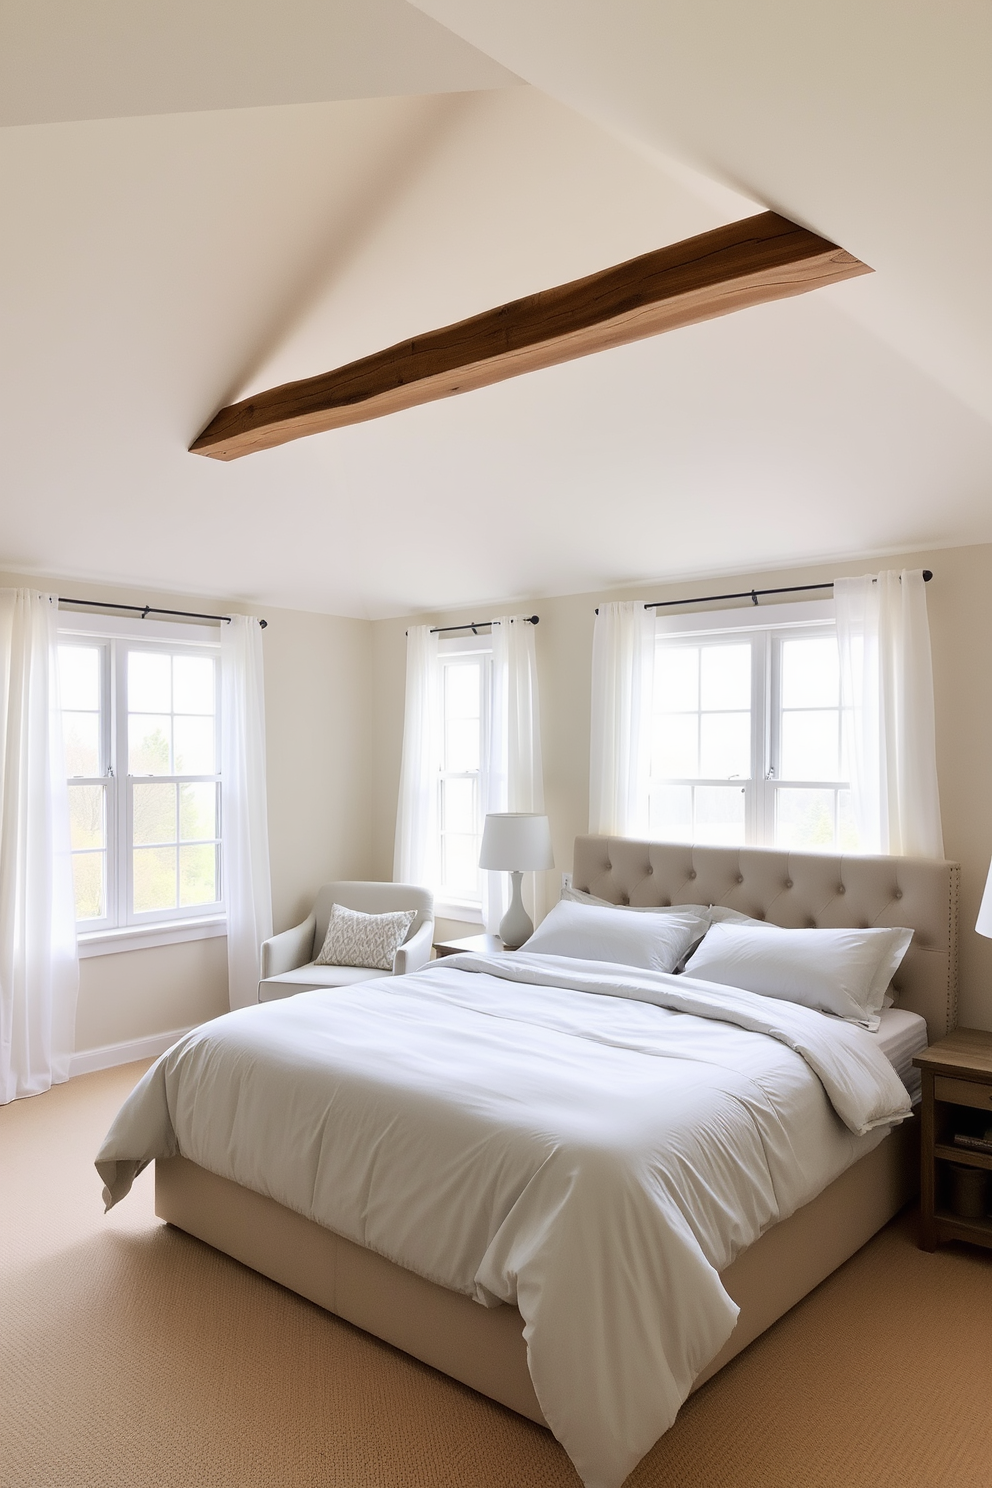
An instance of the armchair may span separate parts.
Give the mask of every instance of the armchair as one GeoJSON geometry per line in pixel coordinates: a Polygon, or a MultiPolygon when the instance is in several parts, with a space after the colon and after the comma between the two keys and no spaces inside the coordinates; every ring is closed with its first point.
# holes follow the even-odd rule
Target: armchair
{"type": "Polygon", "coordinates": [[[405,941],[396,952],[391,974],[400,975],[421,968],[430,959],[434,926],[432,893],[416,885],[364,881],[338,881],[321,886],[312,911],[305,921],[263,942],[261,949],[261,976],[257,1000],[264,1002],[326,987],[345,986],[389,974],[376,969],[340,966],[316,966],[314,961],[324,942],[333,903],[367,914],[416,909],[417,915],[405,941]]]}

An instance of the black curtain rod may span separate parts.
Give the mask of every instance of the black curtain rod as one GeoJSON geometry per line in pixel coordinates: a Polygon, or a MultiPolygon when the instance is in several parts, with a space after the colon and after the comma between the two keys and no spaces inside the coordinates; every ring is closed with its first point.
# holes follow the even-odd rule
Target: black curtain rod
{"type": "MultiPolygon", "coordinates": [[[[834,587],[834,580],[816,584],[744,591],[736,593],[704,596],[676,600],[649,602],[644,603],[644,609],[666,607],[738,599],[750,599],[753,605],[757,607],[759,598],[764,596],[821,590],[834,587]]],[[[929,582],[933,576],[932,570],[924,569],[923,574],[924,581],[929,582]]],[[[599,614],[599,606],[594,613],[599,614]]]]}
{"type": "MultiPolygon", "coordinates": [[[[463,630],[471,630],[473,634],[477,634],[482,629],[491,629],[492,625],[500,622],[491,620],[482,622],[468,622],[464,624],[431,628],[430,633],[437,634],[463,630]]],[[[524,623],[529,623],[535,625],[539,623],[539,616],[535,615],[521,617],[524,623]]],[[[408,630],[405,634],[409,634],[408,630]]]]}
{"type": "MultiPolygon", "coordinates": [[[[144,619],[150,614],[156,614],[184,618],[188,618],[231,623],[231,616],[182,611],[146,605],[142,606],[104,601],[93,601],[59,596],[59,605],[76,605],[97,608],[103,610],[124,610],[140,614],[144,619]]],[[[267,621],[260,618],[259,623],[261,629],[267,628],[267,621]]]]}

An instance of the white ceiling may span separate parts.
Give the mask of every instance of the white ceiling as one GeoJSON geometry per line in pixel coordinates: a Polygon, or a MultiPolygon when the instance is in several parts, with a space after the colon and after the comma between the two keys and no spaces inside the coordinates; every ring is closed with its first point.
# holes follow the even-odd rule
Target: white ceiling
{"type": "Polygon", "coordinates": [[[992,222],[988,11],[975,7],[749,5],[682,6],[577,0],[424,0],[433,20],[399,0],[184,5],[0,1],[0,118],[15,121],[0,129],[0,437],[4,475],[0,567],[371,617],[672,577],[992,540],[992,297],[981,256],[992,222]],[[875,266],[873,276],[224,465],[187,454],[187,444],[222,404],[768,206],[822,231],[875,266]]]}
{"type": "Polygon", "coordinates": [[[436,93],[500,87],[515,83],[514,75],[402,0],[236,0],[68,0],[0,0],[0,126],[436,93]]]}

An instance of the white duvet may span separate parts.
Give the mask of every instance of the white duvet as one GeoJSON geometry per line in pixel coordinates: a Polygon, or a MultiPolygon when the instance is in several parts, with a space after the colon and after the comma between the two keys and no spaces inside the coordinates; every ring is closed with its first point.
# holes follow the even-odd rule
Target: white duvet
{"type": "Polygon", "coordinates": [[[717,1274],[768,1227],[806,1202],[910,1112],[908,1093],[868,1032],[798,1006],[691,979],[566,958],[520,953],[495,957],[454,956],[412,975],[302,995],[229,1014],[185,1036],[149,1070],[121,1110],[96,1160],[110,1206],[126,1194],[134,1175],[150,1160],[179,1153],[485,1305],[516,1304],[524,1319],[530,1371],[542,1411],[588,1488],[616,1488],[674,1418],[694,1380],[732,1333],[738,1313],[717,1274]]]}

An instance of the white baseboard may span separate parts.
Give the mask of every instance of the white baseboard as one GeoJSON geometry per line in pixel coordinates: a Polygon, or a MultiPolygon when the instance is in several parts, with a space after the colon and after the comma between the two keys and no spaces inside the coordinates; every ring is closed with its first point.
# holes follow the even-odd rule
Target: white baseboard
{"type": "Polygon", "coordinates": [[[157,1058],[191,1029],[184,1027],[170,1032],[154,1035],[141,1039],[114,1044],[94,1049],[78,1051],[71,1056],[69,1071],[70,1077],[106,1069],[143,1059],[157,1058]]]}

